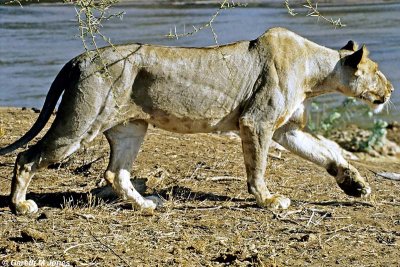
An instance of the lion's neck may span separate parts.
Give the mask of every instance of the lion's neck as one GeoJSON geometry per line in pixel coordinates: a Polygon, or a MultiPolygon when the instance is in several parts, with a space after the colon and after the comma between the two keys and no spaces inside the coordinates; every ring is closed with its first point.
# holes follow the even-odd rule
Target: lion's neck
{"type": "Polygon", "coordinates": [[[340,60],[339,52],[328,48],[322,47],[313,55],[319,55],[311,58],[306,64],[307,73],[306,84],[306,96],[307,98],[329,93],[335,92],[339,86],[339,80],[338,75],[336,72],[336,67],[340,60]]]}

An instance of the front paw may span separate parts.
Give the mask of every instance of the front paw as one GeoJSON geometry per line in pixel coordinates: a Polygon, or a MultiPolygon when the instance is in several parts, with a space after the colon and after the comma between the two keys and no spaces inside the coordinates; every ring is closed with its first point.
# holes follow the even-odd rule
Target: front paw
{"type": "Polygon", "coordinates": [[[336,178],[336,180],[339,186],[347,195],[355,197],[365,197],[371,194],[371,188],[367,182],[362,178],[358,172],[354,167],[350,166],[349,168],[346,168],[339,172],[336,178]]]}
{"type": "Polygon", "coordinates": [[[38,211],[38,207],[36,203],[32,200],[26,200],[24,201],[19,202],[16,204],[12,204],[12,208],[13,212],[17,215],[26,215],[35,213],[38,211]]]}
{"type": "Polygon", "coordinates": [[[272,195],[260,203],[259,201],[258,204],[258,205],[262,207],[275,210],[280,209],[287,209],[290,205],[291,202],[290,199],[282,195],[276,194],[274,195],[272,195]]]}
{"type": "Polygon", "coordinates": [[[158,202],[151,197],[145,197],[143,202],[139,204],[133,204],[133,209],[139,211],[143,214],[147,215],[151,215],[155,212],[154,211],[158,206],[158,202]]]}

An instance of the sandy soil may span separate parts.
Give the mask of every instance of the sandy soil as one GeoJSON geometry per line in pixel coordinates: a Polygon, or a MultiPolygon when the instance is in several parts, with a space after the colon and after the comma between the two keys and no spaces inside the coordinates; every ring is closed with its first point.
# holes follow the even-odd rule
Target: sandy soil
{"type": "MultiPolygon", "coordinates": [[[[28,197],[34,199],[40,207],[39,213],[29,217],[17,217],[11,214],[7,204],[14,161],[17,153],[0,157],[0,266],[20,263],[24,260],[44,266],[276,266],[399,266],[400,258],[400,182],[389,180],[376,176],[370,171],[400,171],[399,158],[372,159],[354,163],[371,184],[375,193],[369,198],[363,200],[346,197],[325,170],[286,152],[270,159],[266,177],[271,191],[289,196],[293,203],[289,210],[282,212],[274,212],[257,207],[252,196],[247,193],[240,141],[226,136],[212,134],[178,135],[151,128],[132,172],[137,181],[147,180],[146,194],[158,194],[165,199],[164,206],[152,215],[144,214],[132,210],[128,204],[117,200],[104,201],[89,193],[97,187],[107,163],[108,145],[104,137],[99,137],[87,148],[77,153],[70,159],[38,174],[29,187],[28,197]]],[[[35,120],[37,114],[29,110],[1,109],[0,114],[0,147],[20,137],[35,120]]]]}

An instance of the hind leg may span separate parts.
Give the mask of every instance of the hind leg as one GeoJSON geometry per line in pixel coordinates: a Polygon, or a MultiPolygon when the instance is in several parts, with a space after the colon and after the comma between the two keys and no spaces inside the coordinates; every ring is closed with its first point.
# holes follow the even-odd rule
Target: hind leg
{"type": "Polygon", "coordinates": [[[11,187],[11,194],[10,196],[11,200],[10,207],[13,212],[19,215],[33,213],[37,212],[38,208],[36,204],[33,200],[26,200],[27,189],[31,180],[31,179],[38,168],[40,159],[37,154],[37,145],[30,148],[28,151],[20,153],[18,156],[15,164],[11,187]]]}
{"type": "Polygon", "coordinates": [[[105,132],[106,137],[109,142],[111,150],[109,164],[105,174],[105,179],[111,184],[118,195],[124,199],[130,201],[135,209],[152,211],[156,208],[156,204],[152,200],[142,197],[135,189],[130,180],[130,171],[133,161],[135,160],[146,133],[148,124],[143,121],[133,121],[117,125],[105,132]]]}
{"type": "Polygon", "coordinates": [[[99,124],[95,124],[90,127],[78,127],[76,124],[73,128],[67,121],[57,120],[57,118],[50,129],[42,139],[36,144],[18,155],[17,159],[15,164],[10,199],[11,197],[11,208],[13,212],[19,215],[33,213],[37,212],[38,208],[36,204],[33,200],[26,200],[26,195],[27,189],[32,178],[37,171],[53,163],[59,162],[67,157],[77,150],[83,143],[88,143],[96,136],[99,131],[99,124]]]}
{"type": "Polygon", "coordinates": [[[12,181],[10,199],[11,197],[11,210],[15,213],[19,215],[34,213],[38,211],[38,208],[36,204],[33,200],[26,200],[26,195],[29,184],[32,178],[37,171],[48,166],[49,164],[57,162],[65,158],[79,148],[80,142],[72,142],[71,144],[56,147],[56,143],[44,138],[26,151],[19,154],[16,161],[12,181]]]}

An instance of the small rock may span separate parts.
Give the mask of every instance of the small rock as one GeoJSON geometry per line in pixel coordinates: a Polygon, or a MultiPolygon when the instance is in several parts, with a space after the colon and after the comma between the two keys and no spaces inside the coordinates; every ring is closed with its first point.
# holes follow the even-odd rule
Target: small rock
{"type": "Polygon", "coordinates": [[[46,211],[42,212],[38,217],[37,220],[43,220],[50,219],[52,217],[52,213],[48,211],[46,211]]]}
{"type": "Polygon", "coordinates": [[[153,201],[157,206],[157,208],[159,208],[163,207],[164,203],[164,200],[159,197],[160,196],[154,195],[149,195],[151,196],[146,196],[145,198],[153,201]]]}
{"type": "Polygon", "coordinates": [[[90,220],[93,219],[94,221],[95,217],[95,216],[91,214],[76,214],[78,215],[86,219],[86,220],[90,220]]]}
{"type": "Polygon", "coordinates": [[[46,234],[34,229],[26,229],[21,231],[22,242],[44,242],[48,239],[47,238],[46,234]]]}
{"type": "Polygon", "coordinates": [[[30,109],[35,113],[39,113],[42,111],[40,109],[33,107],[30,109]]]}
{"type": "Polygon", "coordinates": [[[18,246],[13,242],[9,242],[9,243],[2,247],[0,247],[0,254],[6,254],[4,255],[11,254],[12,254],[18,251],[18,246]]]}
{"type": "Polygon", "coordinates": [[[317,236],[314,234],[306,234],[302,236],[298,239],[298,241],[303,242],[308,242],[313,241],[317,239],[317,236]]]}

